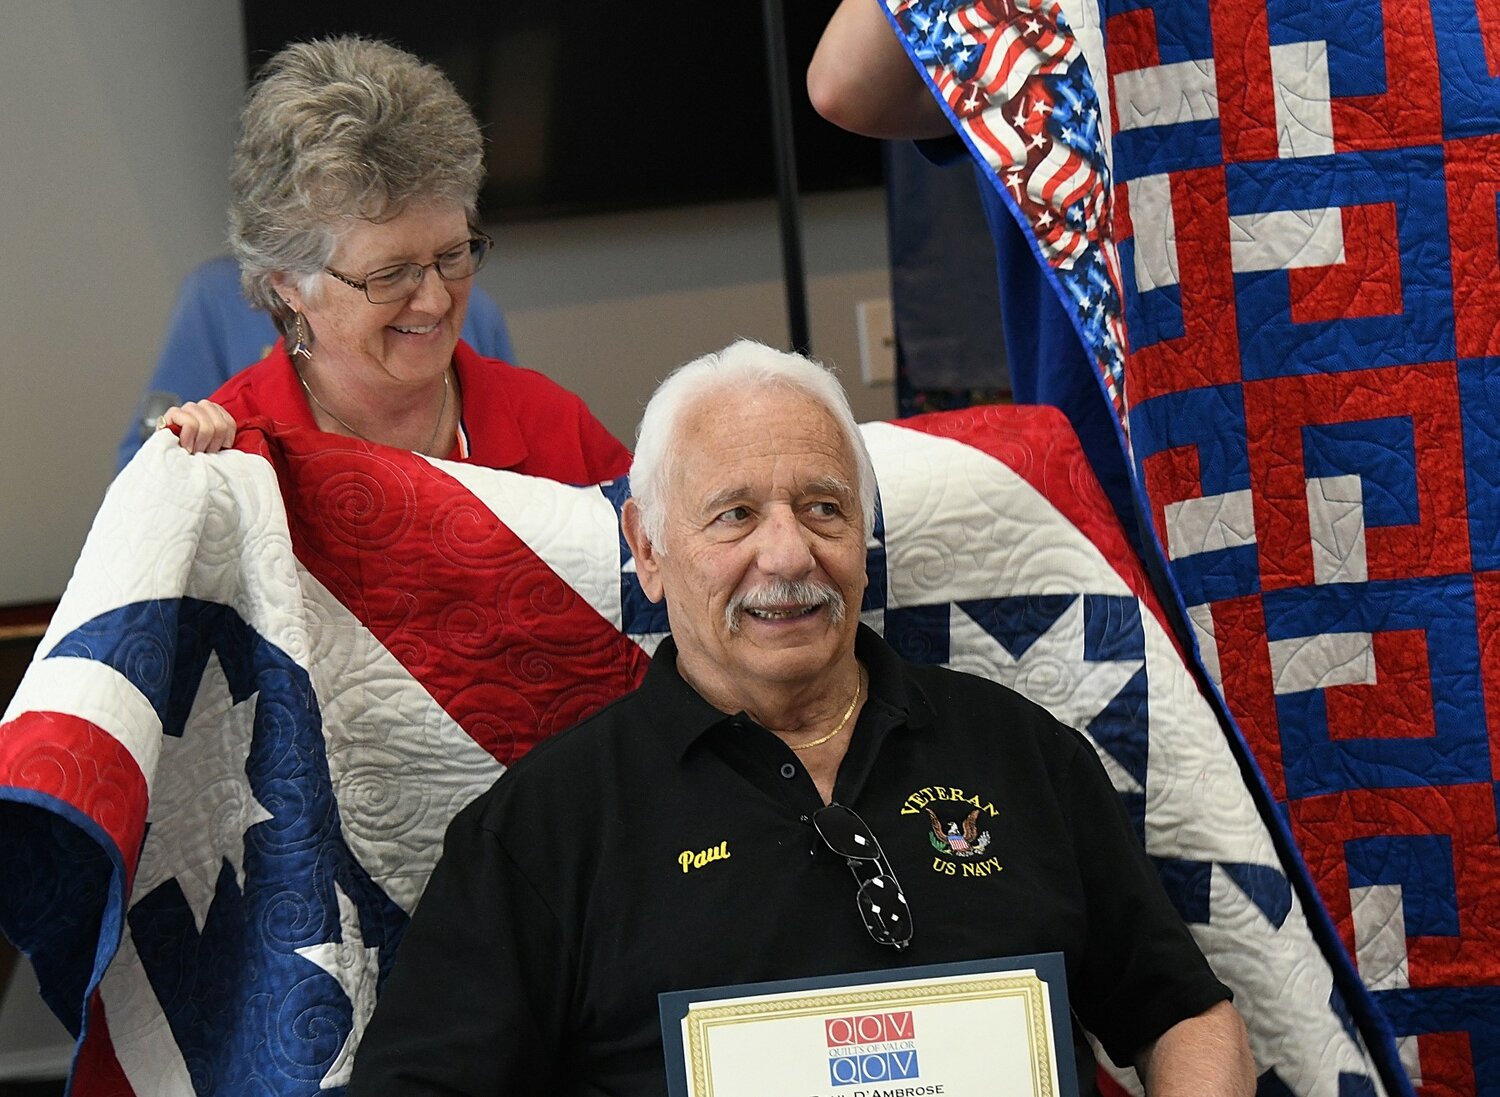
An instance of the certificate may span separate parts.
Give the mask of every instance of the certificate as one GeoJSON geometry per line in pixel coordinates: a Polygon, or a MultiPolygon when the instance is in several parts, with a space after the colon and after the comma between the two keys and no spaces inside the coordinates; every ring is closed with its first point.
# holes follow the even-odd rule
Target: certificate
{"type": "Polygon", "coordinates": [[[669,1097],[1017,1097],[1077,1097],[1077,1088],[1062,956],[1046,954],[661,994],[660,1003],[669,1097]]]}

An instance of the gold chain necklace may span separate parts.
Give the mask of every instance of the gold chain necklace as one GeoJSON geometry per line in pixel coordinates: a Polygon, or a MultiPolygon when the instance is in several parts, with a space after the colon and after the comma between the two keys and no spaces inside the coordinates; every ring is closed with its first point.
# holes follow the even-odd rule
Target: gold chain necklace
{"type": "MultiPolygon", "coordinates": [[[[368,442],[372,441],[321,402],[310,387],[300,369],[294,367],[302,387],[313,404],[358,439],[368,442]]],[[[450,384],[449,373],[445,370],[443,396],[432,434],[427,444],[421,452],[429,455],[435,443],[442,424],[449,398],[450,384]]]]}
{"type": "Polygon", "coordinates": [[[831,731],[817,739],[804,743],[790,746],[795,751],[801,751],[813,748],[827,742],[844,730],[865,687],[865,671],[862,664],[859,669],[859,678],[854,695],[836,727],[831,731]]]}

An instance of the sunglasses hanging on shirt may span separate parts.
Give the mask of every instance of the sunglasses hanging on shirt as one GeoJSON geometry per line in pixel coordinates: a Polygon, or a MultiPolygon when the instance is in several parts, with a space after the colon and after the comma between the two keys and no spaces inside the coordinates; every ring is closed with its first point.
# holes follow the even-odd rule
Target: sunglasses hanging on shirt
{"type": "Polygon", "coordinates": [[[813,825],[828,848],[846,861],[858,884],[857,901],[862,919],[869,934],[877,943],[899,949],[907,948],[912,939],[913,929],[910,909],[903,892],[872,831],[858,814],[844,805],[834,803],[816,811],[812,817],[813,825]]]}

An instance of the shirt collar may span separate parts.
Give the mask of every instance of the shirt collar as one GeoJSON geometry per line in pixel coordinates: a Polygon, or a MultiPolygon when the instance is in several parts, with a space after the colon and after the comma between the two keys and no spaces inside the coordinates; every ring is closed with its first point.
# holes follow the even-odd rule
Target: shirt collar
{"type": "Polygon", "coordinates": [[[907,674],[906,664],[899,654],[874,630],[861,623],[856,636],[856,655],[865,666],[869,676],[869,701],[900,717],[900,721],[915,729],[926,727],[931,723],[933,709],[920,685],[907,674]]]}
{"type": "Polygon", "coordinates": [[[270,409],[269,418],[316,430],[320,430],[296,366],[287,352],[284,340],[278,338],[269,356],[274,362],[274,368],[257,371],[250,383],[254,386],[256,399],[261,409],[270,409]]]}
{"type": "Polygon", "coordinates": [[[688,684],[677,669],[677,647],[672,637],[668,636],[661,641],[652,658],[637,694],[646,705],[651,718],[673,751],[680,757],[705,733],[732,718],[709,703],[688,684]]]}
{"type": "MultiPolygon", "coordinates": [[[[638,691],[660,732],[680,758],[709,731],[735,719],[738,714],[726,714],[709,703],[688,684],[678,671],[676,642],[669,635],[659,645],[638,691]]],[[[874,631],[861,623],[856,634],[856,654],[869,673],[869,697],[860,721],[861,727],[878,716],[880,723],[888,727],[903,724],[915,730],[931,724],[932,708],[920,686],[907,676],[902,658],[874,631]]]]}
{"type": "Polygon", "coordinates": [[[503,370],[497,369],[460,338],[456,344],[453,356],[454,370],[464,402],[463,422],[470,452],[465,459],[471,463],[497,469],[513,469],[523,464],[530,455],[524,432],[503,380],[503,370]]]}

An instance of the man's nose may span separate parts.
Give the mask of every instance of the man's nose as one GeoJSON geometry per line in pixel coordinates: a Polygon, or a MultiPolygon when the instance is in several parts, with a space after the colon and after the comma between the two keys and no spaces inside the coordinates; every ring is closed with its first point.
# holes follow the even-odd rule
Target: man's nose
{"type": "Polygon", "coordinates": [[[776,506],[767,515],[757,533],[758,565],[766,574],[790,578],[802,577],[812,570],[815,564],[810,541],[811,533],[797,518],[790,508],[776,506]]]}

